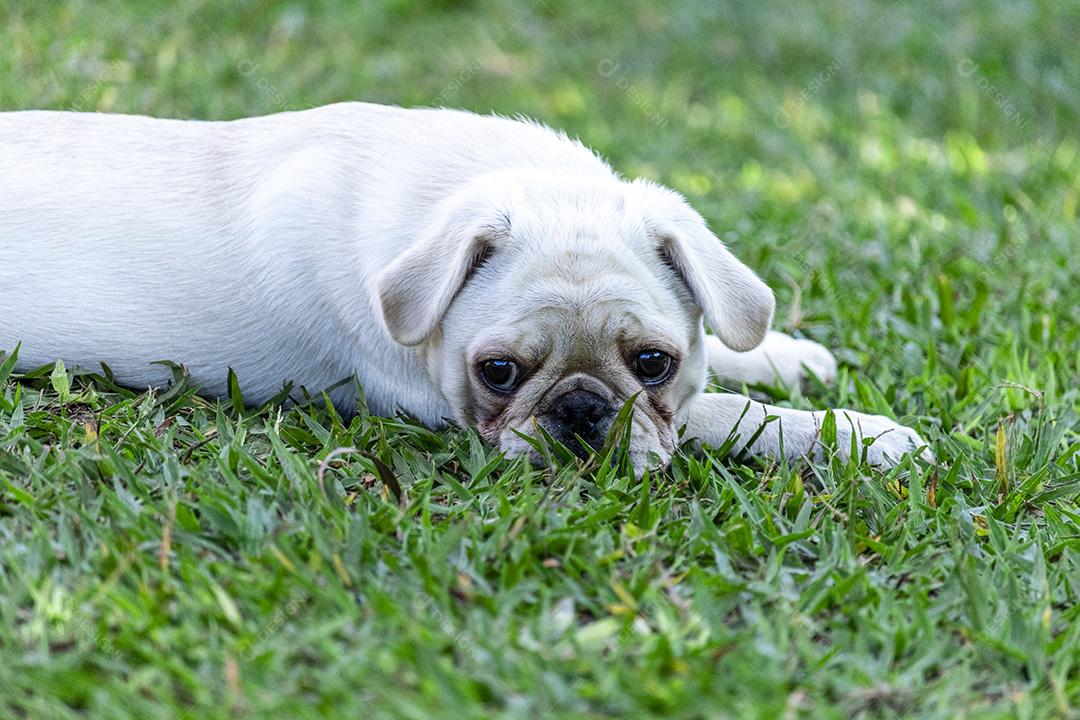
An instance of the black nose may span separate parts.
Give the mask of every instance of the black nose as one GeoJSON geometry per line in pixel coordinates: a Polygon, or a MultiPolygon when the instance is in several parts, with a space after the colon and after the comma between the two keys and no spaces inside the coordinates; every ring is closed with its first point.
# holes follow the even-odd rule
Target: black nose
{"type": "Polygon", "coordinates": [[[595,449],[602,447],[611,422],[611,405],[601,397],[589,391],[578,389],[568,392],[557,398],[547,414],[549,421],[547,425],[552,436],[581,458],[587,457],[587,450],[578,442],[577,437],[583,439],[587,444],[595,449]]]}

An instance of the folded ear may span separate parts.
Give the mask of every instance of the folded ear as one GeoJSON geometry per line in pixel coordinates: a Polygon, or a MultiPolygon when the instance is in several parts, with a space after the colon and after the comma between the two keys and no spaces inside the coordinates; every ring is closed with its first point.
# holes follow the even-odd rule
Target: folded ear
{"type": "Polygon", "coordinates": [[[736,258],[708,228],[702,218],[677,193],[652,184],[634,183],[636,189],[643,191],[643,197],[646,226],[662,257],[676,272],[688,288],[695,302],[701,309],[709,326],[725,345],[736,351],[747,351],[757,346],[763,341],[772,321],[775,303],[772,291],[754,272],[736,258]]]}
{"type": "Polygon", "coordinates": [[[473,271],[490,251],[495,240],[509,231],[509,217],[471,193],[453,197],[436,210],[435,216],[422,237],[376,278],[376,290],[384,324],[394,340],[404,345],[418,345],[430,336],[442,319],[452,301],[473,271]]]}

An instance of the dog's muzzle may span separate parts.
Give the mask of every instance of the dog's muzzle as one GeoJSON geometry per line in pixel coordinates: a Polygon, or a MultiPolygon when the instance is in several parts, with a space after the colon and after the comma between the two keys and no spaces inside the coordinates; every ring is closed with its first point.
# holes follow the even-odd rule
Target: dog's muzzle
{"type": "Polygon", "coordinates": [[[585,458],[589,456],[588,448],[582,445],[582,441],[593,449],[599,449],[603,447],[605,439],[616,414],[616,410],[608,401],[596,394],[584,389],[573,389],[558,397],[541,417],[541,424],[549,434],[580,458],[585,458]]]}

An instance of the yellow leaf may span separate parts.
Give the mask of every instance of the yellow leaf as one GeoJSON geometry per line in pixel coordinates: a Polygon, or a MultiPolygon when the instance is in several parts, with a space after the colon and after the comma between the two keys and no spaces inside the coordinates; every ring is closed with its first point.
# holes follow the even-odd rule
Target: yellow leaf
{"type": "Polygon", "coordinates": [[[622,602],[624,604],[632,608],[636,608],[637,604],[635,599],[631,593],[621,584],[616,581],[612,581],[610,585],[612,589],[622,602]]]}
{"type": "Polygon", "coordinates": [[[169,567],[169,555],[171,548],[171,523],[166,523],[163,528],[162,541],[159,554],[159,564],[163,573],[168,573],[169,567]]]}
{"type": "Polygon", "coordinates": [[[96,421],[92,418],[87,418],[84,422],[84,427],[86,438],[86,443],[92,443],[96,441],[98,437],[98,433],[96,421]]]}
{"type": "Polygon", "coordinates": [[[232,624],[237,627],[241,626],[242,622],[240,613],[235,603],[225,590],[218,583],[211,581],[210,587],[217,600],[222,611],[228,621],[232,624]]]}
{"type": "Polygon", "coordinates": [[[1006,461],[1006,436],[1003,424],[999,424],[996,435],[995,452],[995,463],[997,476],[999,483],[999,494],[1003,494],[1008,491],[1008,481],[1006,461]]]}
{"type": "Polygon", "coordinates": [[[336,552],[332,556],[332,561],[337,573],[346,587],[352,588],[352,582],[348,572],[340,556],[336,552]]]}
{"type": "Polygon", "coordinates": [[[164,524],[162,536],[162,541],[159,553],[159,564],[162,572],[167,574],[169,570],[169,560],[171,549],[171,530],[172,526],[175,521],[176,511],[176,500],[174,499],[170,504],[168,518],[164,524]]]}
{"type": "Polygon", "coordinates": [[[291,572],[296,572],[295,566],[275,545],[271,544],[269,546],[270,551],[275,557],[285,568],[291,572]]]}

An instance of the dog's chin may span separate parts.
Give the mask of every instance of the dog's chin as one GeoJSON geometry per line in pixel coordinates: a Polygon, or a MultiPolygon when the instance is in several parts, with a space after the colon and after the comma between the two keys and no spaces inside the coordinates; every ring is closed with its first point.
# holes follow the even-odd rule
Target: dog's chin
{"type": "MultiPolygon", "coordinates": [[[[675,432],[673,428],[667,433],[662,433],[650,424],[634,422],[632,426],[627,455],[637,478],[641,478],[647,470],[654,470],[667,466],[675,450],[674,444],[663,442],[663,434],[674,438],[675,432]]],[[[545,467],[549,465],[550,460],[557,457],[556,453],[539,451],[531,427],[519,427],[515,429],[507,427],[501,434],[498,443],[501,451],[509,458],[524,457],[535,467],[545,467]],[[534,438],[531,442],[521,435],[534,438]]]]}

